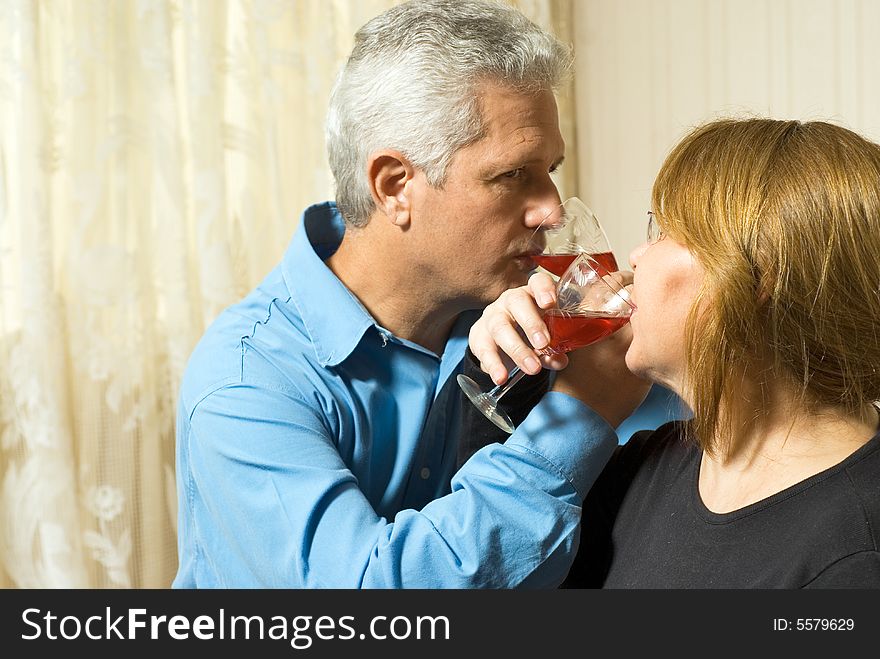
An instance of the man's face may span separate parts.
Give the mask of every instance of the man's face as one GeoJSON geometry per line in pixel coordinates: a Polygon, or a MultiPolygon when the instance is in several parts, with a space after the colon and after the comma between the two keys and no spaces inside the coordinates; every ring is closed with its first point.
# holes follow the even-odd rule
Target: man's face
{"type": "Polygon", "coordinates": [[[541,222],[560,202],[558,191],[550,175],[563,160],[564,142],[559,129],[556,101],[551,91],[526,94],[494,85],[483,85],[480,99],[486,134],[482,139],[459,150],[452,159],[445,183],[439,190],[428,185],[420,171],[414,180],[411,195],[413,252],[419,267],[413,272],[439,299],[454,300],[463,309],[481,307],[495,299],[506,289],[525,284],[534,264],[527,256],[532,235],[541,222]]]}

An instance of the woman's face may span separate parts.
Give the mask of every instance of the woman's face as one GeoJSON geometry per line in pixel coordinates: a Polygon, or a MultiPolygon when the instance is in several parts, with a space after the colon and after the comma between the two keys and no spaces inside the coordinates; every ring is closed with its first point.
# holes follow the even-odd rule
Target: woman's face
{"type": "Polygon", "coordinates": [[[642,244],[629,255],[634,277],[631,299],[638,309],[632,315],[633,340],[626,355],[626,362],[629,369],[635,373],[671,388],[684,398],[683,383],[685,371],[685,323],[698,293],[704,275],[701,265],[686,247],[668,236],[663,236],[655,242],[642,244]]]}

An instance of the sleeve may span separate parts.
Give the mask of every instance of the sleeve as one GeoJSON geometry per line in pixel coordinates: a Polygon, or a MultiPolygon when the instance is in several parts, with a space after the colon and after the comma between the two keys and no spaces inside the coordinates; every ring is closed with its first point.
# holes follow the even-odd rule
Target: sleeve
{"type": "MultiPolygon", "coordinates": [[[[503,443],[510,436],[490,421],[460,392],[463,430],[458,452],[458,467],[462,466],[478,449],[493,443],[503,443]]],[[[537,375],[524,377],[510,389],[500,401],[500,407],[509,415],[515,426],[519,426],[545,393],[549,390],[551,382],[551,371],[543,368],[537,375]]],[[[487,392],[494,384],[489,376],[480,369],[478,361],[468,347],[463,363],[463,373],[475,381],[487,392]]]]}
{"type": "Polygon", "coordinates": [[[452,480],[452,492],[419,510],[403,510],[390,520],[377,515],[337,450],[317,404],[287,393],[252,385],[230,385],[210,395],[195,408],[185,440],[190,467],[185,500],[197,550],[190,550],[222,587],[407,588],[468,588],[555,587],[564,579],[577,545],[582,498],[613,450],[617,440],[611,427],[582,404],[562,394],[548,394],[507,442],[481,450],[452,480]]]}
{"type": "Polygon", "coordinates": [[[644,447],[651,446],[654,431],[639,431],[633,435],[632,441],[618,446],[586,497],[583,506],[579,546],[569,573],[562,584],[561,588],[601,588],[609,570],[614,552],[612,533],[619,509],[639,468],[644,456],[644,447]]]}
{"type": "Polygon", "coordinates": [[[828,567],[804,587],[812,589],[820,588],[831,589],[863,589],[868,588],[873,589],[880,588],[880,551],[864,551],[852,555],[838,561],[828,567]]]}

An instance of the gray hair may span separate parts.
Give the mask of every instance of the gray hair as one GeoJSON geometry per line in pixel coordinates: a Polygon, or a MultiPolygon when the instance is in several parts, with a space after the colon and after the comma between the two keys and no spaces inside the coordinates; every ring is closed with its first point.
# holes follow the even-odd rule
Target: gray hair
{"type": "Polygon", "coordinates": [[[441,187],[445,181],[448,165],[457,150],[480,139],[485,132],[476,90],[480,83],[491,82],[523,91],[556,90],[569,74],[572,61],[571,49],[509,5],[489,0],[411,0],[390,9],[366,23],[355,35],[355,47],[337,78],[330,99],[326,133],[329,163],[336,180],[336,204],[349,226],[364,227],[375,208],[367,178],[366,164],[369,154],[380,148],[396,149],[425,174],[430,186],[441,187]]]}

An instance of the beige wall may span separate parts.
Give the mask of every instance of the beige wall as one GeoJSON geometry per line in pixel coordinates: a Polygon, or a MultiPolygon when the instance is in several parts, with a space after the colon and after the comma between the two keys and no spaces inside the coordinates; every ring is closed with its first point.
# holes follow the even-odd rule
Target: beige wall
{"type": "Polygon", "coordinates": [[[642,241],[652,179],[669,148],[691,126],[720,115],[755,114],[784,118],[831,120],[880,141],[880,57],[875,40],[880,30],[880,0],[577,0],[574,4],[574,40],[577,53],[576,90],[579,193],[603,221],[619,259],[642,241]]]}

